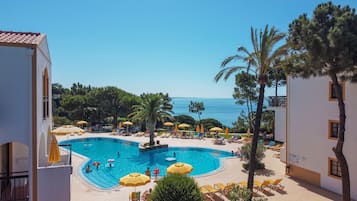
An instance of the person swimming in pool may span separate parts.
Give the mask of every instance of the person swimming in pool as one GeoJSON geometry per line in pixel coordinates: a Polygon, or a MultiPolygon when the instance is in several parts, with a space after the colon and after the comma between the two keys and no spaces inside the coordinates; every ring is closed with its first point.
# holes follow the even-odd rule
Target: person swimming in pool
{"type": "Polygon", "coordinates": [[[87,164],[86,171],[85,169],[86,173],[88,173],[92,171],[89,164],[88,166],[87,164]]]}
{"type": "Polygon", "coordinates": [[[145,170],[145,175],[149,177],[150,179],[151,177],[151,172],[149,167],[148,166],[146,172],[145,170]]]}

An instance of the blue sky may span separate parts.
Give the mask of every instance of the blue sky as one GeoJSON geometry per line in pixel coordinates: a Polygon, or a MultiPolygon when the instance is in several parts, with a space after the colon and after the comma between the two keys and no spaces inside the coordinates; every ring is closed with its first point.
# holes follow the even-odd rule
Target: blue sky
{"type": "MultiPolygon", "coordinates": [[[[249,1],[227,0],[109,0],[102,1],[96,0],[27,1],[18,0],[2,0],[0,8],[0,30],[41,32],[47,34],[52,61],[52,82],[58,82],[68,87],[75,82],[97,86],[115,86],[138,95],[144,92],[166,92],[175,97],[232,97],[234,82],[233,77],[226,82],[222,81],[215,83],[213,79],[219,68],[221,62],[225,57],[235,54],[238,46],[245,46],[250,48],[250,27],[262,28],[267,24],[275,26],[281,31],[286,32],[289,23],[303,13],[310,14],[317,4],[324,1],[310,0],[301,1],[291,0],[276,0],[264,1],[253,0],[249,1]]],[[[351,6],[357,9],[357,1],[353,0],[332,1],[338,4],[351,6]]],[[[267,95],[272,94],[273,90],[268,90],[267,95]]]]}

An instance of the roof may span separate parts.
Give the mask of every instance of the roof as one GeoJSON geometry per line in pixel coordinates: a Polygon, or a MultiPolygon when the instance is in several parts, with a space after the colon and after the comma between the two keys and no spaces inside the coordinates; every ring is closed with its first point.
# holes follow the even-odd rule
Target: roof
{"type": "Polygon", "coordinates": [[[27,32],[22,32],[4,31],[0,30],[0,45],[3,44],[7,44],[12,45],[10,44],[19,45],[35,45],[39,44],[44,35],[44,34],[39,33],[27,32]]]}

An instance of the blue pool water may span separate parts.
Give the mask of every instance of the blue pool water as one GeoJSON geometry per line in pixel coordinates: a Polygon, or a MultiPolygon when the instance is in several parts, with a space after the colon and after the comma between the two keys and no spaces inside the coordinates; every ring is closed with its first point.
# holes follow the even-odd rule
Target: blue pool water
{"type": "Polygon", "coordinates": [[[82,168],[82,173],[86,179],[98,187],[103,188],[111,188],[118,185],[118,182],[120,178],[130,173],[135,172],[144,173],[148,166],[152,172],[156,166],[161,170],[159,176],[164,176],[166,173],[166,168],[176,161],[171,162],[164,160],[168,157],[172,157],[175,151],[176,154],[177,162],[182,162],[190,164],[193,166],[193,170],[189,175],[193,176],[205,174],[214,171],[220,167],[220,158],[230,157],[232,153],[223,151],[203,148],[195,148],[189,147],[185,148],[173,147],[144,152],[140,152],[138,148],[138,143],[118,139],[106,138],[85,138],[81,139],[70,140],[61,142],[60,144],[72,144],[72,150],[77,153],[89,158],[89,160],[82,168]],[[108,159],[114,159],[113,166],[112,168],[105,167],[108,159]],[[100,165],[98,170],[92,165],[94,161],[99,161],[100,165]],[[85,172],[86,166],[89,164],[92,170],[89,174],[85,172]],[[117,151],[121,154],[118,156],[117,151]]]}

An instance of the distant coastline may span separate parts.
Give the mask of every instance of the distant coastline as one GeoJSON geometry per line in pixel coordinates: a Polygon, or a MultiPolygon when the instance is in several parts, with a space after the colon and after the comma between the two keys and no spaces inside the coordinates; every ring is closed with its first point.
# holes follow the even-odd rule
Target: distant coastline
{"type": "Polygon", "coordinates": [[[202,112],[201,119],[206,118],[212,118],[216,119],[221,122],[224,126],[232,127],[232,123],[236,121],[242,110],[247,113],[245,105],[240,105],[235,103],[235,99],[231,98],[208,98],[186,97],[172,97],[172,100],[174,115],[191,115],[194,119],[198,120],[197,115],[188,111],[188,106],[191,101],[196,101],[203,102],[206,109],[202,112]]]}

